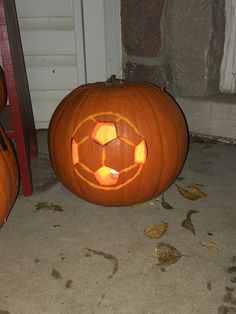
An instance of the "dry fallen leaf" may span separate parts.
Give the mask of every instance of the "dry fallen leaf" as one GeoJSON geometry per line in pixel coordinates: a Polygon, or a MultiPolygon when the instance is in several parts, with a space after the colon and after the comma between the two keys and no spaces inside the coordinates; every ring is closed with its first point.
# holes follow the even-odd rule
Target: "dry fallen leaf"
{"type": "Polygon", "coordinates": [[[36,211],[41,210],[39,209],[52,210],[54,212],[59,211],[57,212],[62,212],[63,210],[60,206],[52,203],[45,202],[41,202],[37,204],[36,207],[36,211]]]}
{"type": "Polygon", "coordinates": [[[200,188],[196,185],[190,185],[186,188],[188,188],[189,192],[193,194],[194,195],[198,196],[199,198],[204,197],[208,196],[207,195],[207,194],[200,190],[200,188]]]}
{"type": "Polygon", "coordinates": [[[163,194],[161,202],[161,206],[162,204],[163,208],[168,209],[174,209],[169,203],[164,200],[164,194],[163,194]]]}
{"type": "Polygon", "coordinates": [[[194,136],[191,141],[194,142],[198,143],[203,145],[203,148],[209,148],[213,147],[213,145],[217,144],[217,140],[216,140],[212,138],[207,138],[196,136],[194,136]]]}
{"type": "Polygon", "coordinates": [[[199,242],[199,244],[203,246],[209,248],[207,249],[216,250],[221,250],[221,249],[216,243],[216,242],[208,240],[204,241],[199,242]]]}
{"type": "Polygon", "coordinates": [[[206,194],[200,190],[197,186],[191,185],[186,187],[182,187],[176,184],[175,184],[178,189],[179,193],[185,198],[189,200],[190,200],[194,201],[198,199],[206,196],[206,194]]]}
{"type": "Polygon", "coordinates": [[[152,225],[144,230],[144,234],[150,238],[160,238],[166,231],[168,227],[168,223],[163,222],[162,224],[154,225],[152,225]]]}
{"type": "Polygon", "coordinates": [[[196,235],[194,226],[193,225],[191,219],[191,215],[195,213],[196,213],[200,212],[196,210],[189,210],[185,219],[183,220],[181,225],[183,225],[181,226],[189,230],[195,235],[196,235]]]}
{"type": "Polygon", "coordinates": [[[163,242],[158,242],[156,248],[155,246],[155,251],[157,255],[158,259],[158,263],[156,264],[157,266],[162,268],[170,265],[177,262],[181,257],[182,255],[176,248],[170,245],[163,242]]]}

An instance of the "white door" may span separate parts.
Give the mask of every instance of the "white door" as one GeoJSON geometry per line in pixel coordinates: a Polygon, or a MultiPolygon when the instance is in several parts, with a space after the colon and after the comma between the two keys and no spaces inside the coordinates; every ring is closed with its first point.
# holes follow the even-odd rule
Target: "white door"
{"type": "Polygon", "coordinates": [[[15,0],[17,11],[28,78],[36,128],[47,128],[52,114],[59,102],[72,90],[79,85],[88,82],[102,81],[112,74],[121,75],[120,10],[120,1],[114,0],[15,0]]]}

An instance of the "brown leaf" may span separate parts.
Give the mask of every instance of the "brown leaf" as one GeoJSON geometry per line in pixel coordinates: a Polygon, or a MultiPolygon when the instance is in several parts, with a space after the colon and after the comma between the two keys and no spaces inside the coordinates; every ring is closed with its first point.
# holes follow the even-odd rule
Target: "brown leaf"
{"type": "Polygon", "coordinates": [[[206,196],[206,194],[204,193],[196,186],[191,185],[186,187],[182,187],[176,184],[175,184],[177,187],[180,194],[185,198],[189,200],[190,200],[194,201],[198,199],[206,196]]]}
{"type": "Polygon", "coordinates": [[[41,210],[39,209],[52,210],[54,212],[59,211],[57,212],[61,212],[64,210],[61,207],[61,206],[51,203],[45,202],[41,202],[37,204],[36,207],[36,211],[41,210]]]}
{"type": "Polygon", "coordinates": [[[160,238],[166,231],[168,227],[168,223],[163,222],[162,224],[154,225],[152,225],[144,230],[144,234],[150,238],[160,238]]]}
{"type": "Polygon", "coordinates": [[[209,248],[207,249],[216,250],[221,250],[221,249],[216,243],[216,242],[208,240],[204,241],[199,242],[199,244],[203,246],[209,248]]]}
{"type": "Polygon", "coordinates": [[[36,206],[36,210],[38,210],[44,208],[48,206],[48,202],[39,202],[36,206]]]}
{"type": "Polygon", "coordinates": [[[182,222],[181,226],[189,230],[195,235],[196,235],[194,226],[193,225],[191,219],[191,215],[195,213],[196,213],[200,212],[196,210],[189,210],[186,217],[182,222]]]}
{"type": "Polygon", "coordinates": [[[192,140],[190,141],[195,142],[201,144],[203,144],[203,148],[210,148],[215,144],[217,144],[217,140],[216,140],[212,138],[206,138],[197,136],[193,136],[192,140]]]}
{"type": "Polygon", "coordinates": [[[161,204],[163,207],[163,208],[168,209],[174,209],[169,203],[164,200],[164,195],[163,193],[161,204]]]}
{"type": "Polygon", "coordinates": [[[200,190],[200,188],[196,185],[190,185],[187,187],[191,194],[192,193],[194,195],[198,196],[199,198],[204,197],[208,196],[207,195],[207,194],[200,190]]]}
{"type": "Polygon", "coordinates": [[[174,247],[166,243],[162,242],[158,242],[156,248],[155,246],[155,251],[157,255],[158,259],[158,263],[156,265],[159,267],[163,267],[168,266],[174,263],[175,263],[181,258],[182,254],[174,247]]]}

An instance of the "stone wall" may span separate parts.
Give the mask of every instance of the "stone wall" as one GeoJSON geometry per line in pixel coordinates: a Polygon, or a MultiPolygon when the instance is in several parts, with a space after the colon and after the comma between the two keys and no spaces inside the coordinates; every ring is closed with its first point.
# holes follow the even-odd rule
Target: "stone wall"
{"type": "Polygon", "coordinates": [[[219,83],[220,67],[223,54],[225,21],[224,10],[225,5],[224,0],[127,0],[121,0],[121,13],[123,56],[123,66],[125,79],[132,81],[149,81],[162,87],[166,87],[173,96],[195,96],[200,97],[212,95],[219,93],[219,83]]]}

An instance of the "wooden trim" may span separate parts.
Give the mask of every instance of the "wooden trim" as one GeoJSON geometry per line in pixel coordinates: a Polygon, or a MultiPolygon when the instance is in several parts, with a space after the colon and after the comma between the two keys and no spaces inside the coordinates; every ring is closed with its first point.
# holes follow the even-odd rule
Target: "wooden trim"
{"type": "Polygon", "coordinates": [[[225,3],[225,12],[226,20],[225,33],[225,37],[224,52],[221,66],[220,79],[220,90],[223,92],[236,94],[236,0],[227,0],[225,3]]]}
{"type": "Polygon", "coordinates": [[[74,3],[74,19],[75,41],[76,49],[77,63],[78,81],[78,85],[82,84],[87,83],[87,79],[86,58],[86,49],[85,45],[84,26],[83,4],[83,0],[74,0],[73,5],[74,3]]]}
{"type": "Polygon", "coordinates": [[[104,18],[105,38],[106,60],[106,72],[107,78],[115,74],[118,78],[122,78],[122,61],[121,38],[121,30],[120,7],[120,0],[104,0],[104,18]]]}

